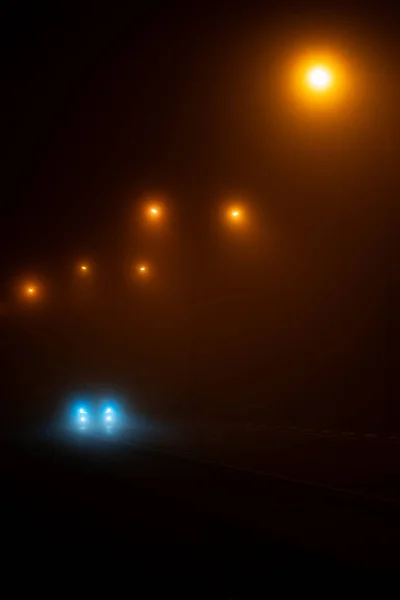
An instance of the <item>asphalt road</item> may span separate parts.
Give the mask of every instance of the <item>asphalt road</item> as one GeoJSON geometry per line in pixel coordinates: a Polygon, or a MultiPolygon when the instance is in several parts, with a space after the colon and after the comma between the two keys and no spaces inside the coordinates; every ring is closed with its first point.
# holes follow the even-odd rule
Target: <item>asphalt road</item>
{"type": "Polygon", "coordinates": [[[140,444],[201,461],[209,461],[235,469],[241,469],[278,478],[293,480],[313,485],[329,487],[350,493],[355,493],[387,501],[400,502],[400,441],[371,436],[359,437],[349,435],[325,434],[303,431],[278,430],[272,427],[260,429],[234,425],[225,427],[213,427],[207,426],[182,429],[168,436],[147,435],[139,439],[140,444]]]}
{"type": "MultiPolygon", "coordinates": [[[[61,585],[84,586],[114,589],[128,580],[130,586],[147,585],[147,597],[160,588],[191,597],[198,593],[220,598],[255,597],[255,589],[267,592],[273,579],[296,573],[315,579],[316,573],[336,578],[361,573],[365,568],[380,573],[400,566],[398,543],[400,531],[400,505],[394,500],[380,500],[363,493],[342,490],[323,484],[296,480],[288,475],[271,476],[264,470],[252,468],[248,457],[246,467],[222,466],[216,452],[195,457],[183,440],[180,445],[171,443],[174,436],[130,436],[122,440],[99,438],[91,441],[83,436],[38,435],[12,441],[3,441],[0,461],[2,473],[2,538],[10,570],[17,564],[21,573],[31,570],[42,586],[44,573],[56,574],[61,585]]],[[[232,450],[225,439],[225,459],[232,450]]]]}

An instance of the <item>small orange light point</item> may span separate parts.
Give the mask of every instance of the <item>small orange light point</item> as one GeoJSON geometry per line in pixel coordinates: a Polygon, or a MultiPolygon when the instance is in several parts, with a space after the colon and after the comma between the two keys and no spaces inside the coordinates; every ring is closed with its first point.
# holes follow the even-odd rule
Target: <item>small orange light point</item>
{"type": "Polygon", "coordinates": [[[23,292],[26,297],[32,298],[36,296],[37,294],[37,290],[36,286],[32,285],[26,285],[24,288],[23,292]]]}

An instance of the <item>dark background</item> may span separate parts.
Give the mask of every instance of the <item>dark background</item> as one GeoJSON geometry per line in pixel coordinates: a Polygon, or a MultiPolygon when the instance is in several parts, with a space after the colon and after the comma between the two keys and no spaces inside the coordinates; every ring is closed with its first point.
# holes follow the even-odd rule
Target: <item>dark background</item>
{"type": "Polygon", "coordinates": [[[150,415],[178,418],[264,419],[361,428],[397,428],[398,412],[396,404],[397,326],[396,278],[398,103],[399,98],[396,14],[380,6],[379,10],[285,5],[286,9],[249,3],[216,7],[146,4],[146,8],[116,11],[108,7],[90,12],[17,8],[2,17],[2,216],[0,221],[2,298],[0,322],[1,332],[2,396],[5,410],[27,420],[51,414],[69,391],[89,385],[106,385],[124,390],[136,408],[150,415]],[[341,111],[315,115],[287,95],[284,75],[291,58],[308,46],[322,46],[338,51],[354,77],[352,94],[341,111]],[[219,207],[227,194],[240,192],[245,197],[251,227],[238,234],[219,221],[219,207]],[[167,227],[156,235],[140,220],[141,195],[155,191],[166,195],[167,227]],[[42,281],[45,301],[27,309],[16,300],[19,283],[34,275],[42,281]],[[152,264],[152,277],[145,283],[132,276],[131,265],[139,260],[152,264]],[[74,269],[82,258],[94,267],[90,281],[78,280],[74,269]]]}

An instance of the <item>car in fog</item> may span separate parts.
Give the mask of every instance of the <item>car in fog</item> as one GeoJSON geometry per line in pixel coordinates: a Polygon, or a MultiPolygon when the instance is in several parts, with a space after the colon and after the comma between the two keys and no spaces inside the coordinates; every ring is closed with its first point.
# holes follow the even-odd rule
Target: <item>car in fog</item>
{"type": "Polygon", "coordinates": [[[72,430],[90,433],[112,433],[121,428],[124,421],[123,412],[120,406],[116,404],[94,399],[83,404],[77,403],[73,406],[70,412],[69,426],[72,430]]]}

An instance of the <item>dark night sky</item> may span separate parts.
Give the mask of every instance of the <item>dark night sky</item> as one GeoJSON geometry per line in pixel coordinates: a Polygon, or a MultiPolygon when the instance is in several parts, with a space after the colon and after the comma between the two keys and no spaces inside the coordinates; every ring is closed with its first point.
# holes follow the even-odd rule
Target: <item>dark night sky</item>
{"type": "MultiPolygon", "coordinates": [[[[292,397],[312,386],[327,397],[343,394],[343,389],[382,387],[379,374],[364,380],[363,372],[382,360],[386,244],[385,199],[394,197],[398,182],[394,159],[398,136],[398,55],[394,14],[381,9],[359,12],[334,6],[317,9],[293,4],[282,9],[247,3],[242,8],[182,8],[178,3],[164,7],[148,5],[130,13],[97,9],[89,14],[33,9],[4,16],[2,27],[3,54],[2,165],[1,273],[7,296],[7,283],[19,272],[43,273],[59,296],[76,259],[88,255],[97,265],[98,285],[107,300],[108,328],[90,339],[114,340],[114,362],[141,364],[131,369],[146,371],[154,360],[179,376],[185,345],[177,342],[188,329],[196,340],[196,363],[203,382],[235,380],[258,394],[292,397]],[[360,86],[342,113],[325,120],[297,112],[284,97],[282,72],[290,55],[308,43],[319,46],[321,41],[338,50],[356,71],[360,86]],[[170,199],[171,227],[165,239],[155,241],[134,228],[137,196],[148,190],[164,190],[170,199]],[[248,194],[254,226],[251,239],[234,240],[219,229],[215,215],[221,197],[232,189],[248,194]],[[150,300],[135,295],[133,317],[123,281],[126,262],[138,256],[149,256],[159,270],[158,287],[150,300]],[[143,352],[128,346],[122,333],[130,323],[143,352]],[[272,382],[270,391],[263,378],[272,382]]],[[[94,310],[93,322],[105,318],[94,310]]],[[[112,360],[112,352],[99,365],[112,360]]],[[[290,412],[299,412],[294,401],[290,412]]]]}

